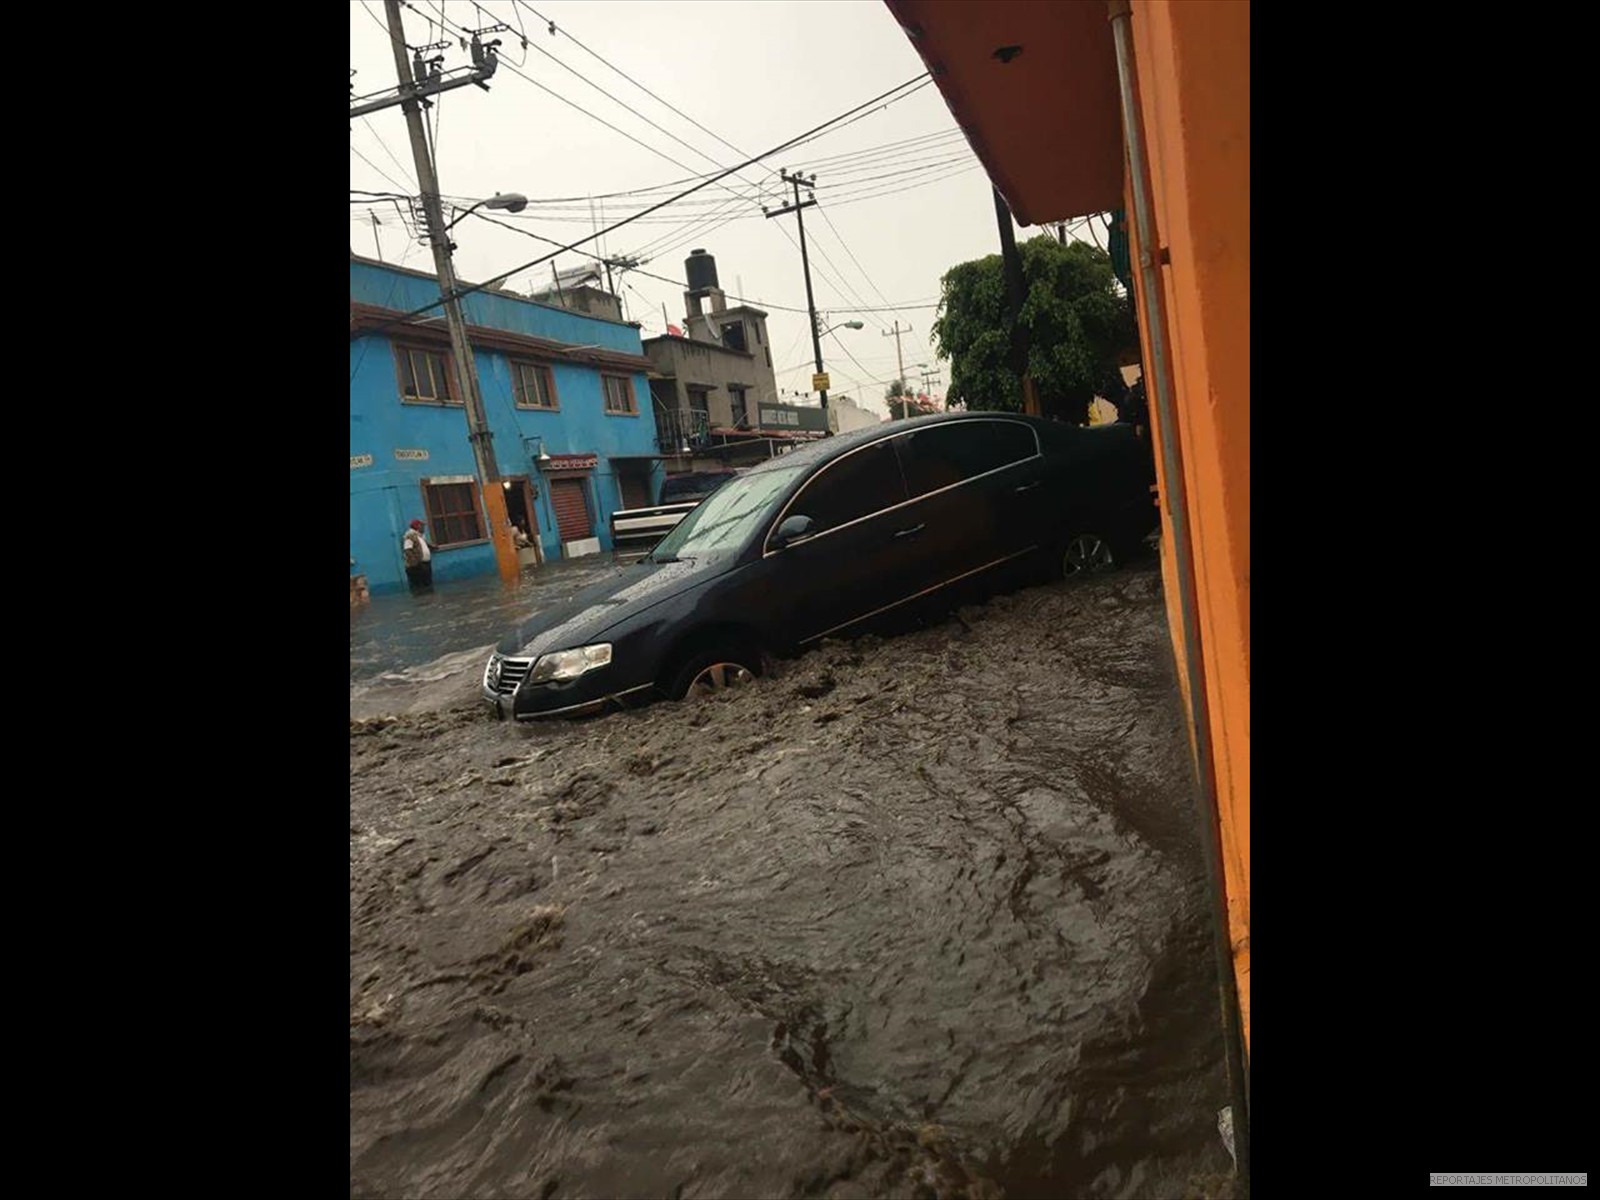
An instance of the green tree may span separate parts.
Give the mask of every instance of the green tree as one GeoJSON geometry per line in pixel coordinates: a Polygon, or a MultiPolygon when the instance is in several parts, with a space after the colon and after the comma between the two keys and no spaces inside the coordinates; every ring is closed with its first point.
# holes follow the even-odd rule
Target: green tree
{"type": "MultiPolygon", "coordinates": [[[[1064,245],[1049,235],[1039,235],[1019,245],[1025,288],[1019,323],[1031,374],[1045,414],[1082,424],[1087,422],[1089,402],[1119,380],[1118,363],[1138,342],[1127,297],[1118,294],[1110,257],[1094,247],[1077,241],[1064,245]]],[[[1001,255],[996,254],[952,267],[943,277],[940,312],[931,329],[936,354],[952,363],[948,399],[974,410],[1022,411],[1022,381],[1012,364],[1012,328],[1006,315],[1006,292],[1001,255]]]]}

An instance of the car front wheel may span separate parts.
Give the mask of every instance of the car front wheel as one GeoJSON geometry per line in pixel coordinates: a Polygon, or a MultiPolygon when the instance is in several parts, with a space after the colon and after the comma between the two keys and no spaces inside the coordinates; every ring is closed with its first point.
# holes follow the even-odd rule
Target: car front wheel
{"type": "Polygon", "coordinates": [[[748,644],[730,643],[711,647],[689,656],[674,672],[667,685],[667,695],[676,700],[703,698],[752,683],[762,672],[762,656],[757,648],[748,644]]]}

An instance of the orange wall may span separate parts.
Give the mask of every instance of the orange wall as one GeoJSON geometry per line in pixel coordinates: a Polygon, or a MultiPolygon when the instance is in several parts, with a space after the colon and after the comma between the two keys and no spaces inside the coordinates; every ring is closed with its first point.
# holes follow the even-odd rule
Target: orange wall
{"type": "MultiPolygon", "coordinates": [[[[1235,968],[1246,1051],[1249,1043],[1249,390],[1249,0],[1132,0],[1136,67],[1158,233],[1171,261],[1163,268],[1165,313],[1186,479],[1185,510],[1194,539],[1198,615],[1209,708],[1235,968]]],[[[1164,511],[1164,566],[1171,627],[1181,637],[1170,523],[1164,511]]]]}

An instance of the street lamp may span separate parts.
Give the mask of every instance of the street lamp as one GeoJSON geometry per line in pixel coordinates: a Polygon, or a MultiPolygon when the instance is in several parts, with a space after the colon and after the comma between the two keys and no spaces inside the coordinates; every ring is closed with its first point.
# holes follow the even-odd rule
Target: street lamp
{"type": "MultiPolygon", "coordinates": [[[[850,320],[822,329],[820,315],[813,308],[810,315],[813,338],[814,359],[816,368],[815,381],[825,375],[821,347],[821,338],[839,328],[860,329],[864,327],[860,320],[850,320]]],[[[819,389],[820,404],[825,413],[828,407],[828,394],[827,387],[819,389]]],[[[809,272],[807,273],[808,307],[812,304],[810,293],[809,272]]],[[[804,247],[802,239],[802,252],[804,247]]]]}
{"type": "Polygon", "coordinates": [[[840,328],[845,328],[855,330],[859,330],[864,328],[863,322],[856,320],[849,320],[822,330],[820,336],[824,336],[840,328]]]}
{"type": "Polygon", "coordinates": [[[502,210],[517,213],[525,209],[528,203],[527,197],[519,193],[497,194],[493,197],[476,202],[461,212],[444,227],[447,231],[466,217],[480,208],[502,210]]]}

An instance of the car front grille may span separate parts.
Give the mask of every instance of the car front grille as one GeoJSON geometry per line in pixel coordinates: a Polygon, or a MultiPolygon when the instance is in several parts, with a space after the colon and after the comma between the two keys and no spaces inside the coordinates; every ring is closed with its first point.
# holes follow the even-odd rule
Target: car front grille
{"type": "Polygon", "coordinates": [[[500,695],[511,696],[527,675],[533,664],[532,659],[510,658],[497,654],[492,658],[489,668],[488,678],[491,689],[500,695]]]}

